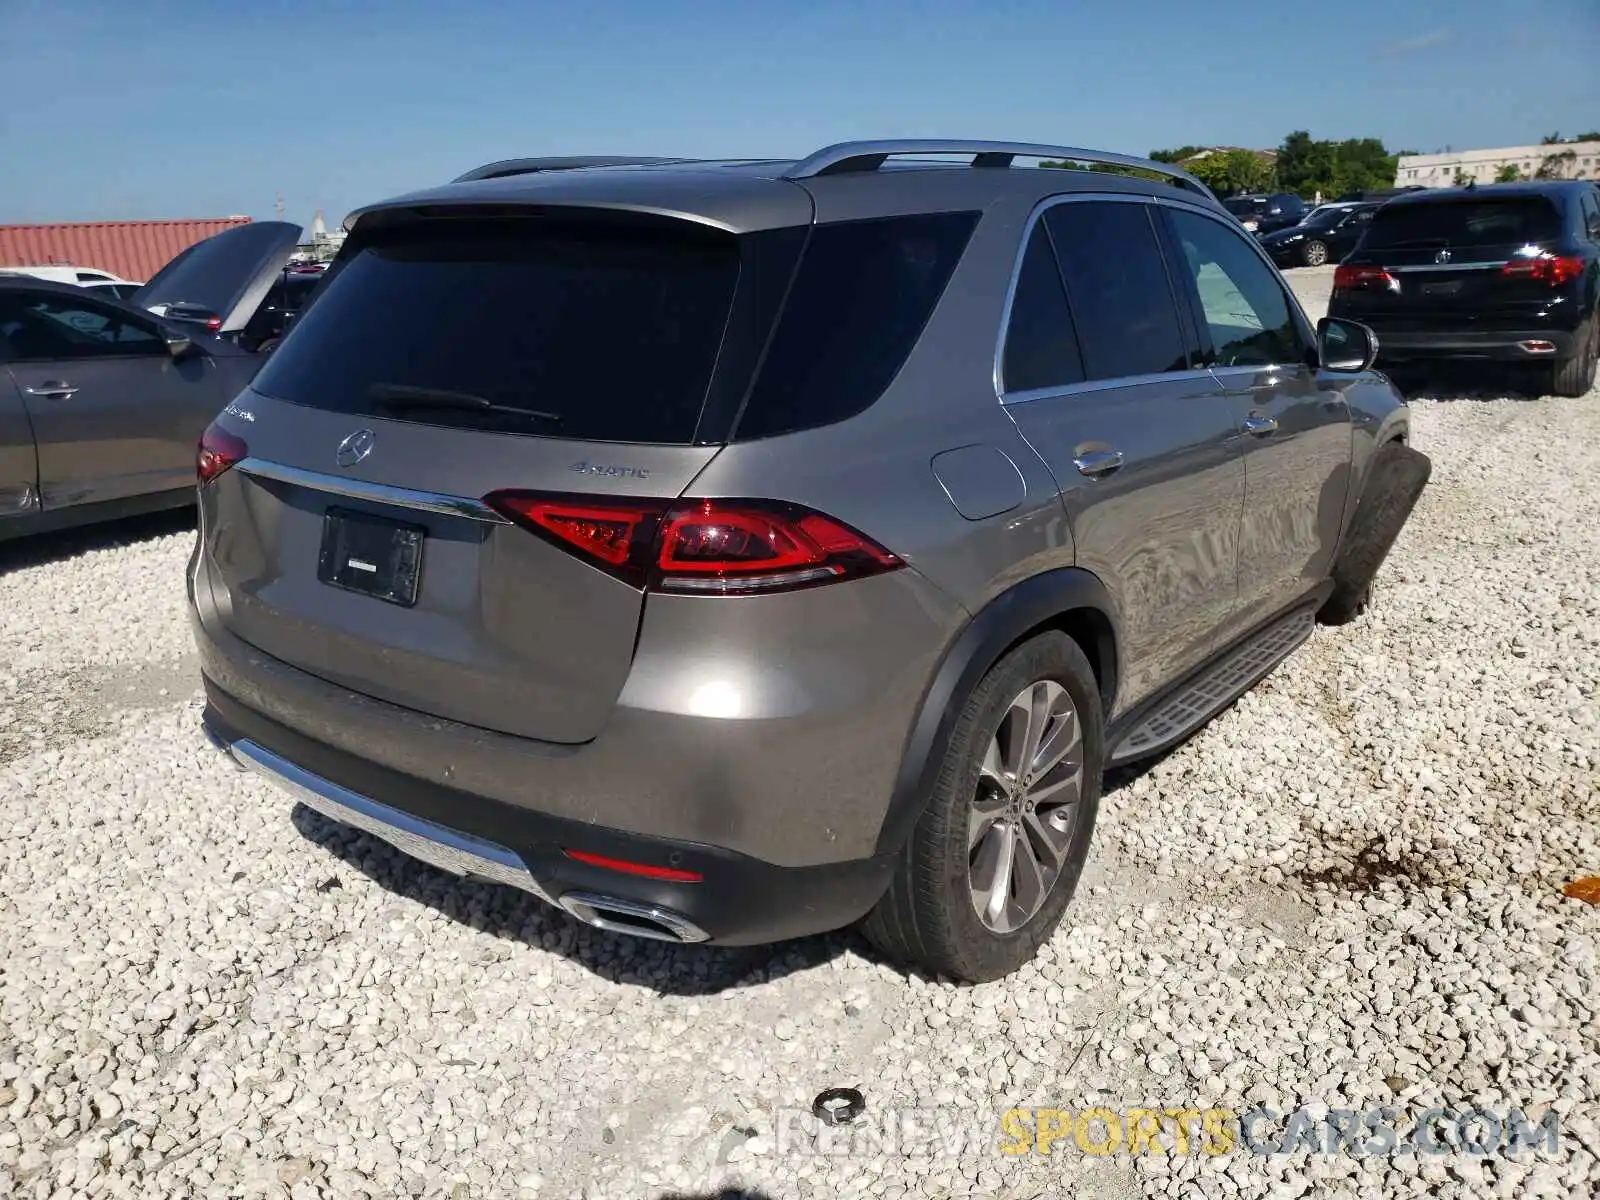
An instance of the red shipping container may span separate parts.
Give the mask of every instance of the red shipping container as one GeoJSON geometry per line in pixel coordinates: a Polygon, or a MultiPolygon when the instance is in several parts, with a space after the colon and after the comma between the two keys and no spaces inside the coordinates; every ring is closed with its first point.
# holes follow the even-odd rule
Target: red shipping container
{"type": "Polygon", "coordinates": [[[133,281],[146,281],[182,250],[221,231],[251,222],[247,215],[213,219],[130,221],[13,225],[0,225],[0,269],[21,266],[74,266],[99,269],[133,281]]]}

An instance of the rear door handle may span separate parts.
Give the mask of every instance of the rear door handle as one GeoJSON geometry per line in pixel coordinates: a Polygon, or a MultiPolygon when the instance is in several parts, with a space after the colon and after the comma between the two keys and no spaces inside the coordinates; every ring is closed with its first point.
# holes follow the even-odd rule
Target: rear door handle
{"type": "Polygon", "coordinates": [[[27,395],[56,399],[64,399],[69,398],[76,393],[79,389],[62,381],[47,381],[38,386],[28,386],[23,389],[27,395]]]}
{"type": "Polygon", "coordinates": [[[1277,431],[1279,426],[1275,418],[1250,414],[1244,421],[1243,428],[1246,433],[1258,437],[1269,435],[1277,431]]]}
{"type": "Polygon", "coordinates": [[[1092,478],[1107,475],[1119,469],[1124,463],[1124,454],[1119,450],[1097,450],[1080,453],[1072,461],[1081,474],[1092,478]]]}

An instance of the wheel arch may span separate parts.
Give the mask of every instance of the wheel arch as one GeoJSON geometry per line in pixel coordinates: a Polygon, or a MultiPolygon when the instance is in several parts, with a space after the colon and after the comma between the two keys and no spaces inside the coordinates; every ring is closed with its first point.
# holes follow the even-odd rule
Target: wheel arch
{"type": "Polygon", "coordinates": [[[1108,720],[1115,702],[1121,666],[1115,609],[1110,593],[1095,575],[1079,567],[1048,571],[1012,586],[978,612],[948,647],[923,696],[902,750],[900,765],[877,841],[876,854],[893,853],[904,845],[920,817],[937,774],[957,717],[957,704],[1007,652],[1025,640],[1047,630],[1058,630],[1073,639],[1086,654],[1099,686],[1103,710],[1108,720]]]}

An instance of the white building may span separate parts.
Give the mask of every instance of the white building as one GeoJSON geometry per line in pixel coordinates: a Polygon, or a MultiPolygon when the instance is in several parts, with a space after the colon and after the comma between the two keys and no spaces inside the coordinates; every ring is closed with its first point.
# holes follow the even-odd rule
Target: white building
{"type": "Polygon", "coordinates": [[[1395,186],[1449,187],[1454,184],[1459,174],[1478,183],[1492,183],[1506,165],[1515,165],[1522,179],[1533,179],[1548,160],[1554,158],[1551,168],[1555,178],[1600,180],[1600,141],[1587,141],[1485,149],[1399,157],[1397,166],[1395,186]]]}

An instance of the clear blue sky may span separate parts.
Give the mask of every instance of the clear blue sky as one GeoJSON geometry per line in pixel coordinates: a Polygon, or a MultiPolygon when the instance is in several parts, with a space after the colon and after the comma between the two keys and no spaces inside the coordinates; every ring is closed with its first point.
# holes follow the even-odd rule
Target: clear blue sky
{"type": "Polygon", "coordinates": [[[495,157],[586,152],[712,156],[800,155],[831,141],[868,136],[965,136],[1060,142],[1136,152],[1193,142],[1275,146],[1290,129],[1309,128],[1316,137],[1381,136],[1392,149],[1508,145],[1600,126],[1600,0],[808,0],[782,5],[755,0],[622,0],[558,5],[528,0],[347,0],[210,3],[182,0],[0,0],[0,222],[247,214],[268,219],[281,190],[291,219],[304,223],[321,207],[332,225],[354,206],[437,181],[495,157]]]}

